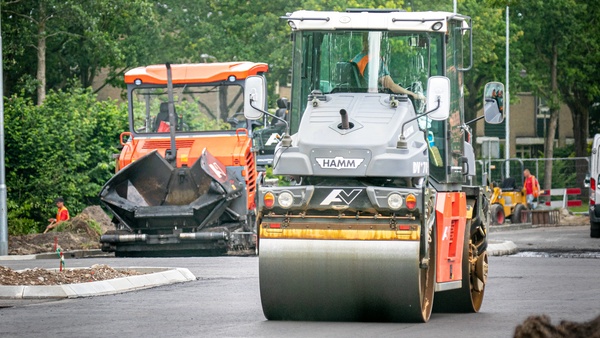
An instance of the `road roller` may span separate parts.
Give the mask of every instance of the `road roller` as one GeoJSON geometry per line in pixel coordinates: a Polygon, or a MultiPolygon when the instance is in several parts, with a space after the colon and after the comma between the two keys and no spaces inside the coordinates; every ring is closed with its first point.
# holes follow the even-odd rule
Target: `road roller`
{"type": "MultiPolygon", "coordinates": [[[[498,102],[489,103],[481,116],[471,122],[464,122],[463,76],[472,66],[472,45],[471,18],[456,13],[358,9],[343,12],[297,11],[284,16],[292,30],[293,48],[290,112],[292,118],[274,153],[273,174],[281,178],[278,185],[258,187],[258,200],[260,297],[265,317],[269,320],[427,322],[432,312],[477,312],[482,304],[488,272],[487,235],[489,219],[489,189],[477,180],[470,124],[483,118],[489,123],[499,123],[504,119],[498,102]]],[[[245,98],[244,114],[250,119],[260,119],[266,112],[260,108],[261,79],[257,78],[245,98]]],[[[489,93],[504,90],[501,83],[489,82],[484,89],[484,100],[494,100],[489,93]]]]}

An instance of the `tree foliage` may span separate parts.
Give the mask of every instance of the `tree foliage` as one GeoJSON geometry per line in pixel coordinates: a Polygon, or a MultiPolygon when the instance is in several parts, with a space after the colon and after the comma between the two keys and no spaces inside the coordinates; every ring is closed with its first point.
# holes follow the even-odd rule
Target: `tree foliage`
{"type": "Polygon", "coordinates": [[[157,29],[158,20],[152,3],[146,0],[101,0],[69,1],[47,0],[4,0],[0,5],[2,9],[2,33],[8,47],[4,56],[6,75],[5,96],[23,92],[37,99],[39,105],[44,101],[46,89],[64,89],[69,83],[69,79],[76,77],[84,87],[91,86],[96,76],[104,69],[109,73],[107,83],[116,84],[115,77],[119,76],[118,83],[122,82],[120,77],[127,68],[154,61],[152,57],[160,36],[157,29]]]}
{"type": "MultiPolygon", "coordinates": [[[[598,13],[599,4],[573,0],[552,0],[548,1],[539,1],[521,2],[516,6],[517,20],[524,33],[518,47],[523,52],[523,63],[526,67],[532,91],[537,95],[547,99],[550,112],[550,118],[546,132],[545,149],[544,158],[554,158],[554,142],[560,111],[560,103],[566,103],[571,109],[574,131],[576,156],[587,156],[586,147],[588,132],[588,111],[599,88],[596,80],[598,76],[598,28],[588,22],[599,19],[593,15],[598,13]],[[590,59],[596,59],[596,62],[588,63],[590,59]]],[[[546,166],[544,187],[552,187],[552,162],[546,166]]],[[[586,170],[581,170],[578,174],[580,183],[582,183],[586,170]]]]}
{"type": "Polygon", "coordinates": [[[117,153],[118,137],[120,132],[126,128],[126,109],[112,101],[98,101],[89,89],[74,88],[68,91],[50,91],[43,106],[36,106],[31,99],[16,95],[12,96],[5,101],[6,159],[7,206],[9,217],[9,227],[19,227],[22,222],[34,221],[38,228],[56,211],[52,202],[57,196],[62,196],[72,213],[76,214],[88,205],[99,203],[97,195],[101,187],[114,173],[113,153],[117,153]]]}
{"type": "MultiPolygon", "coordinates": [[[[301,8],[301,1],[277,1],[265,2],[258,5],[254,2],[230,0],[165,0],[155,9],[166,25],[162,27],[165,47],[168,51],[165,59],[161,61],[187,62],[244,61],[265,62],[269,64],[269,90],[274,93],[274,85],[277,80],[284,84],[287,79],[291,65],[291,42],[289,38],[289,29],[285,21],[279,18],[287,13],[301,8]]],[[[274,96],[270,96],[271,102],[275,102],[274,96]]]]}

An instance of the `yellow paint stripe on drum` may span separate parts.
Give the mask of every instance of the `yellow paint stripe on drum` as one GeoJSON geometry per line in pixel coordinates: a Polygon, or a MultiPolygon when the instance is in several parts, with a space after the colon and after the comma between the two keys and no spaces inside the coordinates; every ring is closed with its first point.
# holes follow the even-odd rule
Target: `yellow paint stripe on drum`
{"type": "Polygon", "coordinates": [[[420,239],[420,226],[411,226],[411,230],[395,230],[347,229],[294,229],[272,228],[266,228],[261,226],[260,234],[260,238],[292,239],[347,240],[409,240],[414,241],[420,239]]]}

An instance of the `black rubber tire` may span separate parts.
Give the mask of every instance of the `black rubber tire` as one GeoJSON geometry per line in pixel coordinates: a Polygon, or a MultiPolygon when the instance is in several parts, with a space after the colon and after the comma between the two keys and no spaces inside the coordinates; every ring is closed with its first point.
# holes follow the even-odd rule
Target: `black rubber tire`
{"type": "Polygon", "coordinates": [[[595,238],[600,238],[600,223],[596,222],[590,222],[590,237],[595,238]]]}
{"type": "Polygon", "coordinates": [[[492,225],[503,225],[505,221],[505,215],[503,207],[501,204],[493,204],[490,209],[490,214],[491,218],[490,220],[492,225]]]}
{"type": "Polygon", "coordinates": [[[515,207],[511,216],[511,222],[512,224],[516,224],[527,223],[527,214],[523,211],[527,210],[526,206],[522,204],[517,204],[515,207]]]}

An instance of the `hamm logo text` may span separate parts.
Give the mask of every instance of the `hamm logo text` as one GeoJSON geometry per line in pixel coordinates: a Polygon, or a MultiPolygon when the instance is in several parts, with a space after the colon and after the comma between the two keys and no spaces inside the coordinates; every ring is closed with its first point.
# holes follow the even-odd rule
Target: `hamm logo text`
{"type": "Polygon", "coordinates": [[[345,169],[355,169],[365,160],[358,158],[352,158],[336,157],[334,158],[316,158],[317,163],[319,164],[321,168],[326,169],[338,169],[336,170],[345,169]]]}

